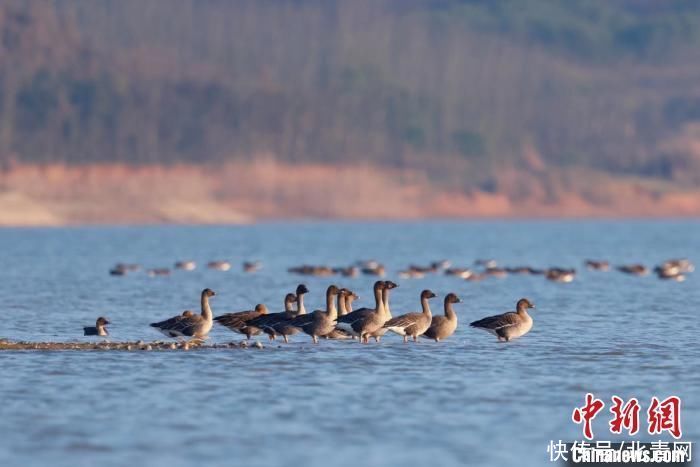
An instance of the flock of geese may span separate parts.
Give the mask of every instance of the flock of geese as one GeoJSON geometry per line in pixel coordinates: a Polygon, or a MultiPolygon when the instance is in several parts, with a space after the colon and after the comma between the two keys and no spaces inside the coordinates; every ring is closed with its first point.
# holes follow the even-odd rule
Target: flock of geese
{"type": "MultiPolygon", "coordinates": [[[[214,317],[209,300],[217,294],[208,288],[201,292],[201,313],[197,314],[188,310],[176,316],[149,325],[170,338],[200,341],[206,339],[215,322],[249,339],[253,336],[266,334],[271,341],[280,336],[287,344],[290,336],[301,333],[307,334],[317,344],[320,338],[331,339],[356,339],[365,345],[373,338],[377,343],[389,331],[402,336],[405,343],[411,338],[415,343],[420,336],[438,342],[451,336],[457,328],[458,319],[452,305],[462,302],[456,294],[450,293],[444,297],[444,315],[433,316],[429,301],[437,296],[430,290],[423,290],[420,295],[421,311],[392,316],[389,299],[390,291],[399,286],[391,281],[378,280],[373,285],[374,308],[365,307],[353,310],[352,304],[359,297],[351,290],[331,285],[326,290],[326,308],[307,313],[304,304],[304,297],[309,291],[305,284],[300,284],[293,293],[288,293],[284,300],[284,312],[269,313],[265,304],[259,304],[252,310],[228,313],[214,317]]],[[[473,327],[482,329],[495,335],[500,341],[508,341],[526,334],[532,327],[533,322],[527,310],[535,307],[530,300],[523,298],[517,302],[515,311],[487,317],[469,324],[473,327]]],[[[108,319],[99,317],[94,327],[84,327],[84,335],[108,336],[108,319]]]]}
{"type": "MultiPolygon", "coordinates": [[[[490,278],[504,278],[510,275],[540,275],[553,282],[566,283],[573,282],[577,274],[576,268],[559,267],[539,268],[526,265],[507,267],[500,266],[494,259],[482,259],[474,261],[474,267],[452,267],[451,262],[447,260],[435,261],[426,266],[410,265],[397,273],[400,279],[420,279],[431,273],[442,273],[472,282],[490,278]]],[[[335,267],[324,265],[302,265],[289,268],[288,272],[296,274],[319,277],[329,277],[335,275],[346,277],[356,277],[361,274],[370,276],[385,277],[387,268],[383,264],[375,260],[364,260],[346,267],[335,267]]],[[[616,271],[636,276],[647,276],[653,271],[659,279],[681,282],[685,280],[687,274],[694,271],[694,265],[687,259],[671,259],[661,263],[652,269],[641,263],[624,264],[615,266],[616,271]]],[[[110,275],[123,276],[143,269],[137,264],[119,263],[110,270],[110,275]]],[[[612,269],[610,261],[589,259],[584,262],[586,269],[596,271],[608,271],[612,269]]],[[[206,267],[213,270],[228,271],[232,268],[231,262],[223,260],[207,262],[206,267]]],[[[150,277],[170,276],[171,268],[159,267],[144,270],[150,277]]],[[[197,268],[197,263],[191,260],[175,262],[174,266],[175,270],[192,271],[197,268]]],[[[258,272],[262,267],[261,261],[247,261],[242,264],[243,271],[249,273],[258,272]]]]}
{"type": "MultiPolygon", "coordinates": [[[[463,267],[453,267],[448,260],[435,261],[426,266],[410,265],[397,273],[400,279],[420,279],[431,273],[442,273],[469,281],[478,281],[488,278],[504,278],[511,274],[516,275],[540,275],[553,282],[567,283],[573,282],[578,272],[575,268],[558,267],[540,268],[524,265],[509,267],[499,266],[497,262],[491,259],[475,260],[473,268],[463,267]]],[[[361,274],[382,277],[386,275],[386,266],[374,260],[360,261],[353,265],[346,267],[333,267],[322,265],[305,265],[289,268],[288,272],[309,276],[326,277],[338,274],[344,277],[355,277],[361,274]]],[[[670,259],[653,268],[653,272],[661,279],[681,282],[686,279],[686,274],[694,271],[694,265],[687,259],[670,259]]],[[[615,267],[616,271],[637,276],[644,276],[650,274],[651,269],[641,263],[619,265],[615,267]]],[[[588,270],[601,271],[609,271],[611,266],[609,261],[601,260],[587,260],[583,263],[588,270]]]]}
{"type": "MultiPolygon", "coordinates": [[[[353,302],[359,297],[352,290],[331,285],[327,288],[325,309],[308,313],[304,305],[304,295],[310,291],[301,283],[293,293],[288,293],[284,299],[284,311],[269,313],[265,304],[259,304],[252,310],[229,313],[214,317],[208,300],[216,294],[210,289],[203,289],[201,296],[201,313],[197,314],[188,310],[179,315],[149,325],[171,338],[201,340],[206,339],[215,322],[250,339],[254,336],[265,334],[272,341],[280,337],[288,344],[290,336],[301,333],[309,335],[315,344],[321,339],[355,339],[366,344],[373,338],[377,343],[389,331],[403,336],[404,342],[421,337],[438,341],[449,338],[456,330],[458,321],[453,305],[461,302],[455,293],[450,293],[444,297],[444,315],[433,316],[429,301],[437,296],[431,290],[423,290],[420,295],[421,311],[393,317],[389,302],[390,291],[399,285],[389,280],[377,280],[373,286],[374,306],[353,310],[353,302]]],[[[574,268],[557,268],[539,269],[528,266],[501,267],[493,260],[477,260],[473,268],[455,268],[446,259],[424,266],[411,265],[397,274],[403,279],[420,278],[431,273],[441,273],[471,281],[480,280],[486,277],[503,278],[510,274],[542,275],[553,282],[572,282],[577,274],[574,268]]],[[[517,302],[515,311],[487,317],[469,324],[473,327],[488,331],[504,342],[525,335],[532,328],[532,319],[527,311],[535,306],[524,297],[517,302]]],[[[306,265],[289,268],[288,272],[304,275],[324,277],[335,275],[353,277],[362,274],[383,278],[387,272],[385,266],[377,261],[359,261],[348,267],[337,267],[306,265]]],[[[636,276],[649,275],[652,271],[662,280],[684,281],[687,274],[694,271],[694,265],[687,259],[670,259],[651,269],[642,264],[628,264],[615,266],[616,271],[636,276]]],[[[93,326],[83,328],[85,336],[107,336],[109,321],[101,316],[93,326]]],[[[141,270],[140,265],[119,263],[109,273],[117,276],[141,270]]],[[[613,269],[608,261],[585,260],[585,268],[595,271],[608,271],[613,269]]],[[[206,264],[209,269],[227,271],[232,268],[229,261],[212,261],[206,264]]],[[[174,264],[174,268],[192,272],[197,266],[194,261],[180,261],[174,264]]],[[[243,272],[255,272],[263,266],[259,261],[243,263],[243,272]]],[[[154,276],[171,274],[168,268],[147,269],[149,275],[154,276]]]]}

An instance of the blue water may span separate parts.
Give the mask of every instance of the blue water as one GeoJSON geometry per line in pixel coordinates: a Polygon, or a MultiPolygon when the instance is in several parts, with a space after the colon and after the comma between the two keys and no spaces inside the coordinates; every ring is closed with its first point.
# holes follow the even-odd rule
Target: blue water
{"type": "MultiPolygon", "coordinates": [[[[68,466],[291,465],[317,466],[427,464],[445,465],[546,465],[548,441],[582,439],[581,427],[570,422],[571,412],[590,391],[609,404],[594,423],[597,439],[611,439],[607,426],[610,395],[639,398],[644,411],[651,395],[682,397],[684,440],[700,440],[699,279],[692,273],[684,284],[582,269],[585,258],[609,259],[613,264],[641,262],[651,266],[673,256],[700,259],[700,223],[692,221],[540,222],[323,223],[268,224],[240,227],[132,227],[0,230],[0,336],[16,340],[83,341],[81,330],[103,314],[111,320],[112,340],[162,339],[147,323],[190,309],[197,310],[201,288],[210,287],[218,293],[212,300],[214,314],[250,308],[260,301],[281,312],[283,296],[302,280],[309,286],[308,309],[322,307],[324,290],[332,281],[354,290],[362,296],[357,306],[370,305],[372,278],[303,278],[286,273],[287,268],[301,263],[343,265],[373,257],[387,264],[390,278],[401,285],[392,294],[393,314],[419,310],[419,291],[428,287],[438,294],[432,310],[440,314],[443,294],[454,291],[465,301],[457,306],[461,327],[443,343],[402,344],[400,336],[387,336],[380,345],[323,341],[315,347],[306,335],[293,336],[291,345],[268,345],[263,349],[223,349],[183,352],[0,352],[0,466],[64,465],[68,466]],[[494,258],[504,265],[578,267],[579,275],[572,284],[553,284],[540,276],[516,276],[473,283],[437,274],[414,280],[397,280],[396,272],[410,263],[423,264],[443,258],[467,267],[477,258],[494,258]],[[519,340],[504,345],[488,334],[466,327],[468,321],[508,310],[524,295],[536,302],[533,331],[519,340]],[[195,259],[200,267],[192,272],[176,271],[169,277],[152,278],[142,273],[113,278],[106,273],[117,261],[139,263],[147,267],[167,267],[182,259],[195,259]],[[230,259],[235,265],[229,272],[208,271],[203,264],[212,259],[230,259]],[[262,260],[265,269],[245,275],[239,266],[243,260],[262,260]]],[[[211,342],[241,340],[225,328],[214,327],[211,342]]]]}

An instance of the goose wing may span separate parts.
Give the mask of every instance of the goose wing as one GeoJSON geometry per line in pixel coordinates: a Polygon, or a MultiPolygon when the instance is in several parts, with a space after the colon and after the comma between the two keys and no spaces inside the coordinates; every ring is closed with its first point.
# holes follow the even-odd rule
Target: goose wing
{"type": "Polygon", "coordinates": [[[512,326],[519,324],[519,318],[517,312],[508,312],[503,314],[487,317],[470,323],[470,326],[485,329],[496,331],[500,329],[512,326]]]}
{"type": "Polygon", "coordinates": [[[286,312],[280,312],[276,313],[270,313],[263,315],[261,315],[248,321],[245,325],[261,328],[272,328],[276,324],[285,319],[286,319],[286,312]]]}
{"type": "Polygon", "coordinates": [[[315,320],[316,314],[320,311],[316,310],[316,311],[307,314],[299,315],[285,322],[291,326],[300,328],[309,325],[315,320]]]}
{"type": "Polygon", "coordinates": [[[377,312],[376,310],[367,308],[360,308],[338,318],[338,323],[344,323],[351,324],[354,322],[365,319],[372,314],[377,312]]]}
{"type": "Polygon", "coordinates": [[[261,316],[261,313],[254,310],[249,310],[240,312],[229,313],[215,317],[214,320],[220,324],[231,329],[239,330],[247,325],[249,321],[261,316]]]}
{"type": "Polygon", "coordinates": [[[421,313],[409,313],[394,318],[386,322],[383,327],[388,329],[393,328],[405,328],[417,322],[422,318],[423,314],[421,313]]]}
{"type": "Polygon", "coordinates": [[[162,331],[168,331],[177,334],[181,334],[187,336],[191,336],[194,334],[196,327],[201,321],[203,319],[201,315],[196,315],[184,316],[180,315],[161,322],[151,324],[151,326],[159,329],[162,331]]]}

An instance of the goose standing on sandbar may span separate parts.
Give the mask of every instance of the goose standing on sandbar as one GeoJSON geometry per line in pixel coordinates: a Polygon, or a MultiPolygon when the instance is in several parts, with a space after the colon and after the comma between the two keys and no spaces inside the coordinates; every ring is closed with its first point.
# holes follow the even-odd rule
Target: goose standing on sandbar
{"type": "Polygon", "coordinates": [[[433,316],[431,324],[427,331],[426,330],[422,337],[433,339],[437,342],[450,336],[455,332],[458,324],[458,319],[453,307],[453,303],[460,303],[461,299],[454,293],[450,293],[445,297],[444,304],[444,316],[433,316]]]}
{"type": "Polygon", "coordinates": [[[291,320],[299,316],[307,314],[304,304],[304,295],[310,292],[309,291],[305,284],[299,284],[296,289],[296,305],[297,309],[291,318],[281,320],[277,323],[273,325],[276,334],[282,335],[285,343],[288,343],[288,336],[296,334],[300,332],[300,329],[290,324],[291,320]]]}
{"type": "Polygon", "coordinates": [[[229,313],[215,317],[214,320],[221,325],[222,325],[237,333],[244,334],[249,341],[253,335],[254,336],[259,335],[263,330],[259,327],[250,325],[249,322],[268,313],[267,307],[263,304],[257,304],[253,310],[248,310],[239,312],[229,313]]]}
{"type": "Polygon", "coordinates": [[[361,308],[339,318],[337,326],[338,328],[358,337],[361,343],[369,343],[368,335],[373,332],[381,328],[386,321],[386,316],[383,303],[383,292],[386,285],[385,281],[376,281],[373,288],[375,299],[375,309],[365,308],[361,308]]]}
{"type": "Polygon", "coordinates": [[[337,286],[333,285],[328,287],[326,294],[326,310],[315,310],[312,314],[298,316],[290,321],[289,324],[300,329],[305,333],[311,336],[314,344],[318,344],[318,338],[323,337],[331,333],[335,328],[335,324],[338,318],[336,305],[335,303],[336,297],[340,292],[337,286]]]}
{"type": "Polygon", "coordinates": [[[267,334],[270,341],[275,340],[277,333],[274,328],[274,326],[282,321],[294,319],[296,313],[292,306],[297,300],[296,295],[289,293],[285,296],[284,303],[284,307],[285,311],[281,312],[264,314],[247,322],[247,326],[261,329],[266,334],[267,334]]]}
{"type": "Polygon", "coordinates": [[[417,337],[429,329],[432,321],[432,315],[428,300],[437,296],[431,291],[427,289],[422,291],[420,297],[422,309],[422,313],[409,313],[399,316],[388,321],[384,324],[384,328],[403,336],[404,343],[408,342],[408,337],[411,336],[416,343],[417,337]]]}
{"type": "Polygon", "coordinates": [[[213,322],[213,317],[209,302],[209,298],[216,295],[213,290],[206,288],[201,292],[201,315],[185,313],[163,321],[149,324],[168,337],[175,338],[193,337],[199,339],[205,339],[212,328],[213,322]]]}
{"type": "Polygon", "coordinates": [[[105,326],[111,323],[107,319],[103,317],[99,317],[96,321],[95,327],[84,327],[84,336],[99,336],[103,337],[110,336],[105,326]]]}
{"type": "Polygon", "coordinates": [[[497,336],[499,341],[506,341],[522,336],[531,330],[534,322],[526,310],[530,309],[534,309],[535,305],[526,298],[522,298],[516,303],[516,312],[509,312],[484,318],[480,320],[470,323],[470,326],[484,330],[497,336]]]}
{"type": "MultiPolygon", "coordinates": [[[[389,297],[390,291],[398,286],[397,284],[391,281],[385,281],[385,286],[382,297],[385,318],[387,321],[392,319],[392,315],[390,310],[389,301],[389,297]]],[[[369,334],[370,337],[374,337],[375,342],[379,343],[382,337],[389,329],[382,327],[369,334]]]]}

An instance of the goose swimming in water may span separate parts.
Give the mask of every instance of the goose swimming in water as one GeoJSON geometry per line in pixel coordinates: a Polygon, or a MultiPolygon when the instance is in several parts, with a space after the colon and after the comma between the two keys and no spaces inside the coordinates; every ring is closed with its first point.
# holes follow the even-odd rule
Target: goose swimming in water
{"type": "Polygon", "coordinates": [[[184,261],[179,261],[175,263],[174,267],[177,269],[188,271],[192,271],[196,269],[196,262],[191,260],[188,260],[184,261]]]}
{"type": "Polygon", "coordinates": [[[227,271],[231,269],[231,263],[227,261],[223,260],[217,260],[215,261],[211,261],[207,264],[207,268],[221,271],[227,271]]]}
{"type": "Polygon", "coordinates": [[[219,324],[224,326],[237,333],[244,334],[248,340],[253,336],[259,335],[263,330],[259,327],[248,324],[253,320],[268,313],[267,307],[263,304],[257,304],[253,310],[249,310],[238,312],[224,314],[216,317],[213,319],[219,324]]]}
{"type": "Polygon", "coordinates": [[[617,270],[621,272],[633,275],[640,276],[649,275],[649,269],[645,266],[641,264],[633,264],[631,265],[627,265],[617,266],[617,270]]]}
{"type": "Polygon", "coordinates": [[[361,343],[367,343],[369,334],[381,328],[387,318],[385,312],[383,302],[383,291],[387,284],[383,281],[376,281],[373,288],[375,299],[375,309],[365,308],[361,308],[339,318],[337,327],[353,335],[358,336],[361,343]]]}
{"type": "Polygon", "coordinates": [[[484,330],[493,334],[498,337],[499,341],[507,341],[524,335],[532,329],[533,321],[527,311],[529,309],[534,309],[535,305],[526,298],[522,298],[516,303],[516,312],[509,312],[484,318],[470,323],[470,326],[484,330]]]}
{"type": "Polygon", "coordinates": [[[338,318],[336,305],[335,303],[336,297],[340,292],[337,286],[333,285],[328,287],[326,294],[326,310],[315,310],[312,314],[298,316],[291,320],[289,324],[300,329],[305,333],[311,336],[314,343],[317,344],[319,337],[323,337],[331,333],[335,328],[335,324],[338,318]]]}
{"type": "Polygon", "coordinates": [[[96,321],[96,325],[93,327],[84,327],[84,336],[100,336],[104,337],[109,335],[109,334],[105,326],[111,324],[107,319],[103,317],[99,317],[96,321]]]}
{"type": "Polygon", "coordinates": [[[216,295],[213,290],[206,288],[201,292],[201,314],[194,314],[186,311],[182,314],[160,322],[152,323],[150,325],[158,330],[168,337],[175,338],[193,337],[200,339],[206,338],[213,325],[213,317],[211,308],[209,302],[209,298],[216,295]]]}
{"type": "Polygon", "coordinates": [[[437,342],[451,336],[456,330],[458,323],[458,319],[452,305],[456,303],[461,303],[461,299],[454,293],[449,293],[444,300],[444,316],[433,316],[432,321],[430,326],[423,335],[423,337],[433,339],[437,342]]]}
{"type": "Polygon", "coordinates": [[[408,342],[408,337],[411,336],[416,343],[417,337],[428,330],[432,321],[432,314],[430,309],[428,300],[436,296],[432,291],[425,289],[420,296],[422,309],[422,313],[409,313],[399,316],[388,321],[384,324],[384,328],[403,336],[404,343],[408,342]]]}
{"type": "Polygon", "coordinates": [[[247,261],[243,263],[243,271],[249,273],[251,273],[259,271],[262,267],[262,263],[259,261],[247,261]]]}
{"type": "Polygon", "coordinates": [[[605,271],[609,271],[610,267],[610,265],[608,261],[590,260],[586,260],[584,264],[589,270],[605,271]]]}

